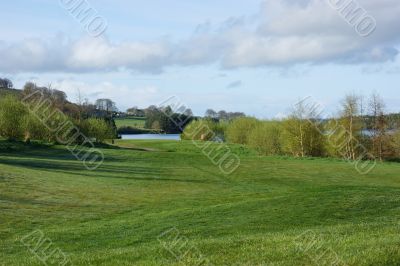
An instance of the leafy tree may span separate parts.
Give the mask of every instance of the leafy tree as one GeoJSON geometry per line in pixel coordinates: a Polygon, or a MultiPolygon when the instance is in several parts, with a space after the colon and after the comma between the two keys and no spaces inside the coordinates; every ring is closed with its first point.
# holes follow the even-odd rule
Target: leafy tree
{"type": "Polygon", "coordinates": [[[97,109],[104,112],[109,113],[117,111],[116,105],[114,104],[116,103],[109,99],[97,99],[95,104],[97,109]]]}
{"type": "Polygon", "coordinates": [[[222,111],[219,111],[217,115],[219,116],[217,117],[221,120],[229,120],[229,118],[228,113],[224,110],[220,110],[222,111]]]}
{"type": "Polygon", "coordinates": [[[213,119],[218,117],[218,116],[217,112],[212,109],[207,109],[205,113],[205,117],[209,118],[213,118],[213,119]]]}
{"type": "Polygon", "coordinates": [[[189,123],[185,128],[181,136],[182,139],[191,140],[214,141],[222,141],[224,138],[224,128],[223,124],[218,123],[210,119],[203,119],[199,120],[194,120],[189,123]]]}
{"type": "Polygon", "coordinates": [[[48,129],[43,122],[38,119],[34,114],[30,113],[24,118],[26,119],[25,123],[26,127],[25,128],[25,141],[29,143],[31,139],[34,140],[47,140],[50,138],[51,134],[48,129]]]}
{"type": "Polygon", "coordinates": [[[85,122],[87,123],[88,133],[89,137],[94,138],[95,138],[96,142],[101,143],[105,141],[103,140],[115,138],[114,137],[114,133],[112,127],[103,119],[94,118],[90,118],[85,122]]]}
{"type": "Polygon", "coordinates": [[[282,132],[282,126],[280,122],[275,122],[270,121],[266,122],[262,122],[257,125],[249,134],[249,146],[253,148],[263,155],[278,155],[282,154],[283,150],[282,139],[281,140],[282,132]]]}
{"type": "Polygon", "coordinates": [[[25,105],[15,97],[10,95],[8,95],[0,99],[0,135],[7,138],[11,140],[18,140],[22,139],[24,135],[26,119],[25,116],[29,113],[25,105]]]}
{"type": "Polygon", "coordinates": [[[242,117],[235,119],[231,122],[229,124],[226,131],[226,137],[228,141],[232,143],[243,144],[248,144],[249,140],[249,134],[259,123],[259,122],[256,118],[246,117],[242,117]]]}
{"type": "Polygon", "coordinates": [[[165,133],[176,134],[181,133],[185,127],[193,118],[192,116],[188,116],[187,114],[175,113],[174,112],[171,107],[168,106],[164,108],[156,108],[155,106],[151,106],[146,109],[146,115],[145,128],[159,130],[165,133]]]}
{"type": "Polygon", "coordinates": [[[0,88],[11,89],[13,88],[13,84],[12,81],[6,78],[0,78],[0,88]]]}
{"type": "Polygon", "coordinates": [[[136,106],[133,107],[126,110],[128,111],[125,111],[129,114],[127,115],[130,115],[138,117],[144,117],[145,115],[145,111],[140,109],[136,106]]]}
{"type": "Polygon", "coordinates": [[[184,110],[183,114],[188,117],[192,117],[193,115],[193,111],[189,108],[188,108],[184,110]]]}

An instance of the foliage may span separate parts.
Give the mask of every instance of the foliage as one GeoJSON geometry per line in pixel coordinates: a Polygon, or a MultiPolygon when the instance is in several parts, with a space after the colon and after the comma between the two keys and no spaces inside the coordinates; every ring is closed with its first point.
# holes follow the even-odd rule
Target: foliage
{"type": "Polygon", "coordinates": [[[7,78],[0,78],[0,88],[7,89],[12,89],[14,86],[11,80],[7,78]]]}
{"type": "Polygon", "coordinates": [[[393,153],[392,156],[395,157],[400,158],[400,130],[397,130],[395,134],[393,136],[391,144],[393,153]]]}
{"type": "Polygon", "coordinates": [[[188,115],[190,110],[184,110],[188,114],[178,113],[174,113],[170,106],[163,108],[158,108],[154,106],[150,106],[150,107],[146,109],[146,117],[145,128],[150,129],[157,130],[169,134],[180,134],[186,126],[193,119],[192,116],[188,115]]]}
{"type": "Polygon", "coordinates": [[[207,109],[205,113],[205,118],[211,119],[215,119],[221,121],[228,121],[241,117],[245,117],[246,115],[242,112],[228,112],[224,110],[221,110],[217,112],[212,109],[207,109]]]}
{"type": "Polygon", "coordinates": [[[283,150],[282,143],[282,135],[283,131],[281,123],[272,121],[266,121],[258,124],[249,134],[249,146],[253,148],[258,151],[262,155],[278,155],[282,154],[283,150]]]}
{"type": "Polygon", "coordinates": [[[210,119],[201,119],[199,120],[194,120],[186,126],[182,134],[181,133],[181,138],[185,140],[200,140],[204,141],[219,140],[224,140],[224,124],[216,122],[210,119]]]}
{"type": "Polygon", "coordinates": [[[26,141],[35,140],[48,140],[50,139],[52,134],[42,121],[39,120],[34,114],[30,113],[24,118],[26,119],[25,124],[26,122],[25,135],[25,139],[26,141]]]}
{"type": "Polygon", "coordinates": [[[230,122],[226,130],[226,137],[229,142],[239,144],[248,144],[249,142],[249,134],[259,123],[259,122],[256,118],[246,117],[235,118],[232,122],[230,122]]]}
{"type": "Polygon", "coordinates": [[[88,137],[93,138],[99,143],[103,143],[106,139],[110,139],[114,138],[115,134],[109,124],[103,119],[93,118],[91,118],[86,121],[88,130],[88,137]]]}
{"type": "Polygon", "coordinates": [[[14,140],[19,140],[24,137],[26,120],[25,116],[28,114],[28,110],[16,97],[11,95],[4,96],[0,100],[0,135],[9,139],[14,140]]]}

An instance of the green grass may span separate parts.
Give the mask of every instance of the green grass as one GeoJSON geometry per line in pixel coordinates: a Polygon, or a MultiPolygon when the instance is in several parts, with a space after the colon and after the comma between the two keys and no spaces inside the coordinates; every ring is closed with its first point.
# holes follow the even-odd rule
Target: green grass
{"type": "Polygon", "coordinates": [[[140,128],[144,128],[145,124],[145,118],[137,117],[133,117],[131,118],[119,118],[115,119],[115,121],[117,128],[126,127],[140,128]]]}
{"type": "Polygon", "coordinates": [[[258,157],[252,151],[240,146],[230,148],[241,156],[241,166],[230,176],[225,176],[191,142],[157,141],[117,141],[120,147],[103,149],[106,158],[102,166],[95,171],[88,171],[62,146],[30,146],[0,142],[0,265],[43,265],[18,240],[33,230],[40,229],[58,247],[69,255],[74,265],[196,265],[193,253],[178,260],[165,249],[157,239],[160,234],[174,227],[187,239],[189,247],[195,247],[214,265],[307,265],[328,264],[329,260],[315,260],[327,251],[334,252],[346,265],[400,265],[400,164],[392,163],[379,164],[373,172],[364,176],[359,175],[351,164],[337,160],[321,159],[295,159],[283,157],[258,157]],[[301,235],[311,229],[318,237],[317,244],[305,252],[297,247],[308,243],[301,235]]]}

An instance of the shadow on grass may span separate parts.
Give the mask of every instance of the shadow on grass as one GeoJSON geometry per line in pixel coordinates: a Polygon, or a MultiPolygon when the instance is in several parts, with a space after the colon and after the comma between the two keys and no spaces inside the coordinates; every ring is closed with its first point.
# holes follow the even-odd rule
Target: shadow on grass
{"type": "Polygon", "coordinates": [[[12,166],[22,167],[54,173],[59,173],[83,177],[109,178],[114,179],[121,179],[143,181],[172,182],[195,183],[213,183],[209,180],[183,179],[165,177],[166,171],[163,171],[162,168],[158,169],[151,167],[140,167],[136,166],[122,169],[117,166],[109,166],[103,165],[95,171],[88,171],[78,162],[74,163],[68,162],[35,160],[29,159],[16,159],[0,158],[0,163],[12,166]]]}
{"type": "MultiPolygon", "coordinates": [[[[93,177],[110,178],[145,181],[177,182],[200,183],[210,183],[211,180],[178,178],[174,177],[169,177],[171,169],[163,168],[162,165],[155,167],[151,163],[151,158],[136,157],[132,158],[135,163],[142,162],[149,162],[148,167],[132,164],[128,164],[127,158],[117,158],[108,154],[106,156],[105,162],[99,168],[94,171],[90,171],[85,169],[81,161],[77,160],[71,153],[62,146],[55,146],[43,144],[26,144],[22,142],[6,142],[2,141],[0,144],[0,163],[11,166],[22,167],[31,169],[84,177],[93,177]],[[111,163],[124,163],[124,165],[118,164],[111,163]]],[[[105,149],[120,150],[131,150],[108,145],[102,145],[105,149]]]]}

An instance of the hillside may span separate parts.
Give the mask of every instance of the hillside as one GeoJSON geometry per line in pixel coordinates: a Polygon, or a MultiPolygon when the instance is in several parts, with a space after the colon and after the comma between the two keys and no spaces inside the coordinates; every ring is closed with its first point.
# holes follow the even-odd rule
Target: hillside
{"type": "Polygon", "coordinates": [[[4,88],[0,88],[0,97],[1,97],[7,94],[12,94],[17,95],[21,93],[21,90],[13,89],[4,88]]]}
{"type": "Polygon", "coordinates": [[[20,239],[38,229],[70,258],[74,265],[198,265],[200,256],[214,265],[309,265],[328,263],[337,258],[347,265],[394,265],[400,262],[399,199],[400,193],[399,164],[391,163],[379,164],[374,171],[365,176],[359,175],[350,164],[338,160],[318,159],[294,159],[283,157],[257,157],[252,151],[239,146],[230,146],[241,158],[241,165],[235,173],[226,177],[190,142],[152,141],[118,141],[119,147],[103,149],[106,160],[97,171],[87,171],[64,147],[30,146],[0,141],[0,235],[1,263],[5,265],[40,265],[40,261],[22,246],[20,239]],[[168,232],[175,232],[185,244],[181,249],[168,232]],[[311,246],[309,235],[316,236],[311,246]]]}

